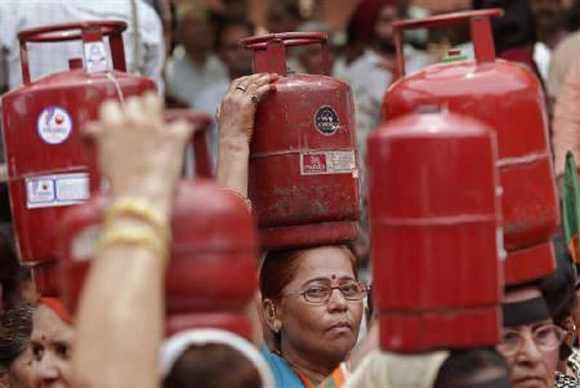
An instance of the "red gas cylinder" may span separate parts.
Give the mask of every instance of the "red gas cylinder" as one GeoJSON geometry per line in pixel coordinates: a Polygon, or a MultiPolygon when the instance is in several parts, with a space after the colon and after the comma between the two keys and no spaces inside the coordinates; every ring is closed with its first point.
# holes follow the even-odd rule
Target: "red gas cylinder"
{"type": "MultiPolygon", "coordinates": [[[[196,181],[181,181],[173,208],[172,227],[173,239],[171,253],[172,257],[166,275],[166,327],[168,334],[194,327],[218,327],[237,333],[247,338],[251,338],[251,325],[245,314],[245,308],[252,299],[257,289],[257,265],[258,243],[256,228],[251,214],[241,197],[204,179],[196,181]]],[[[84,204],[68,210],[63,219],[59,233],[59,242],[62,259],[61,263],[63,298],[70,311],[75,312],[87,271],[94,256],[95,244],[98,238],[107,202],[106,196],[97,195],[84,204]]],[[[170,111],[167,115],[168,120],[185,117],[194,125],[195,133],[202,133],[211,120],[204,114],[170,111]]],[[[203,174],[203,163],[197,163],[198,174],[203,174]]],[[[201,152],[207,155],[207,150],[201,152]]]]}
{"type": "Polygon", "coordinates": [[[544,96],[540,83],[534,74],[526,67],[518,64],[496,59],[489,17],[501,15],[501,10],[482,10],[438,16],[425,19],[404,21],[394,23],[398,54],[398,70],[401,75],[405,74],[404,58],[401,54],[402,50],[401,37],[404,30],[440,26],[470,21],[476,61],[463,60],[459,57],[450,56],[445,63],[433,65],[397,81],[387,92],[384,102],[384,115],[389,120],[415,111],[420,106],[444,107],[450,111],[476,118],[495,130],[498,139],[500,180],[503,191],[502,206],[504,225],[504,242],[508,255],[505,265],[506,284],[522,283],[542,277],[555,270],[555,259],[551,239],[559,220],[559,209],[549,146],[544,96]]]}
{"type": "MultiPolygon", "coordinates": [[[[255,294],[257,287],[257,265],[258,243],[253,218],[244,201],[238,196],[207,181],[181,181],[174,206],[172,222],[173,243],[171,249],[171,259],[166,276],[166,324],[169,335],[190,327],[217,327],[229,330],[250,338],[251,327],[244,310],[255,294]]],[[[62,292],[65,303],[71,312],[75,312],[81,290],[94,253],[95,244],[98,238],[107,201],[105,197],[98,195],[86,203],[69,210],[65,215],[60,230],[62,249],[62,292]]]]}
{"type": "Polygon", "coordinates": [[[126,73],[122,34],[127,24],[119,21],[102,21],[50,26],[23,31],[18,34],[22,67],[23,86],[4,95],[2,99],[3,132],[8,166],[10,199],[20,260],[44,264],[37,269],[39,279],[48,276],[47,282],[38,285],[54,283],[54,272],[47,263],[55,259],[54,221],[60,219],[68,206],[83,202],[89,198],[89,180],[91,190],[99,186],[94,155],[83,143],[80,130],[88,121],[96,119],[99,104],[109,98],[122,100],[128,96],[142,94],[145,90],[155,90],[154,82],[146,78],[126,73]],[[52,74],[35,81],[31,81],[28,63],[28,43],[62,42],[82,39],[84,58],[70,58],[70,71],[52,74]],[[109,70],[109,50],[106,46],[104,37],[108,37],[112,60],[113,70],[109,70]]]}
{"type": "Polygon", "coordinates": [[[39,295],[46,297],[60,297],[60,285],[61,279],[58,268],[59,264],[58,260],[51,260],[49,261],[43,261],[36,263],[31,266],[31,275],[39,295]]]}
{"type": "Polygon", "coordinates": [[[249,196],[258,219],[262,244],[267,248],[281,248],[335,243],[356,238],[358,230],[359,194],[354,132],[353,105],[350,88],[347,84],[326,75],[298,74],[288,74],[286,67],[286,47],[310,44],[322,44],[323,67],[327,67],[326,35],[321,33],[282,33],[242,39],[242,44],[247,48],[254,50],[254,72],[278,73],[281,77],[276,83],[276,92],[266,97],[259,103],[251,147],[249,182],[249,196]]]}
{"type": "Polygon", "coordinates": [[[484,125],[472,119],[445,112],[410,114],[390,121],[368,137],[368,151],[371,245],[374,279],[373,295],[380,324],[381,349],[398,352],[419,352],[442,348],[466,348],[496,344],[500,336],[502,282],[500,257],[506,254],[502,248],[499,177],[495,165],[497,161],[497,147],[494,133],[484,125]]]}
{"type": "MultiPolygon", "coordinates": [[[[211,122],[211,117],[206,114],[193,111],[189,109],[171,109],[166,111],[166,120],[169,122],[179,119],[187,121],[194,127],[195,131],[192,138],[192,142],[187,147],[187,155],[191,157],[186,164],[184,168],[186,174],[192,171],[197,178],[209,178],[213,176],[213,172],[210,163],[210,158],[207,141],[207,130],[211,122]]],[[[42,261],[32,265],[32,275],[38,291],[41,295],[59,297],[61,277],[59,272],[57,259],[49,261],[42,261]]]]}

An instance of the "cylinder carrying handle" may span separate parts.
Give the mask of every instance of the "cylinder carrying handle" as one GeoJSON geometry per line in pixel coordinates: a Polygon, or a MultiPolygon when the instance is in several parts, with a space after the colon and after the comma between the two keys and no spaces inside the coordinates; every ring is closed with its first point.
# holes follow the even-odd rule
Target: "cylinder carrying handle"
{"type": "Polygon", "coordinates": [[[480,64],[493,62],[496,59],[495,48],[490,18],[503,15],[503,9],[486,9],[484,10],[466,11],[434,16],[426,18],[397,21],[393,23],[397,56],[397,77],[404,77],[406,72],[403,44],[403,32],[406,30],[437,27],[470,22],[471,37],[474,47],[476,63],[480,64]]]}
{"type": "Polygon", "coordinates": [[[286,61],[286,48],[291,47],[302,46],[314,44],[320,44],[322,49],[322,68],[319,73],[327,75],[330,73],[330,58],[327,45],[328,35],[322,32],[287,32],[285,33],[269,34],[244,38],[240,42],[244,48],[254,50],[254,71],[258,73],[262,72],[277,73],[284,76],[287,74],[286,61]]]}
{"type": "Polygon", "coordinates": [[[18,37],[20,45],[20,54],[23,84],[27,84],[31,82],[30,75],[28,49],[27,43],[48,43],[81,40],[86,44],[102,41],[103,36],[110,37],[109,43],[111,51],[114,70],[126,71],[126,66],[122,34],[127,28],[127,23],[123,21],[87,21],[85,22],[63,24],[41,27],[24,30],[18,33],[18,37]]]}

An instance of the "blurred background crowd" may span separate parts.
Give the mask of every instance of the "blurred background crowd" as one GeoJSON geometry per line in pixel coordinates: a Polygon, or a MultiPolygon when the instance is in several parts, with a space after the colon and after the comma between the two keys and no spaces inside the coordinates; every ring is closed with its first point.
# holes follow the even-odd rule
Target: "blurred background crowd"
{"type": "MultiPolygon", "coordinates": [[[[132,14],[139,8],[137,22],[129,22],[129,31],[141,31],[130,36],[140,41],[126,42],[129,69],[153,78],[164,93],[168,107],[188,107],[214,115],[232,80],[252,72],[252,53],[239,45],[240,39],[257,34],[293,31],[328,33],[331,63],[325,68],[320,45],[291,48],[288,72],[327,73],[350,84],[355,102],[356,134],[360,161],[365,160],[367,135],[381,122],[381,103],[386,90],[397,79],[393,21],[403,18],[416,18],[462,10],[499,7],[504,9],[506,15],[493,21],[494,37],[498,56],[520,62],[534,70],[544,85],[548,110],[552,119],[557,96],[564,94],[561,118],[563,130],[552,134],[552,144],[555,148],[557,175],[562,173],[564,151],[558,153],[558,143],[566,150],[570,147],[569,135],[580,121],[565,112],[566,105],[572,112],[578,97],[573,90],[561,93],[560,88],[580,53],[580,0],[141,0],[133,0],[121,3],[84,1],[62,4],[66,12],[47,6],[49,20],[44,12],[34,12],[45,5],[36,0],[17,2],[2,0],[4,12],[0,12],[2,53],[0,57],[0,93],[14,88],[21,82],[16,32],[24,28],[70,20],[70,7],[82,17],[91,8],[103,9],[106,17],[112,12],[132,14]]],[[[463,58],[474,56],[467,24],[436,29],[409,31],[405,36],[404,47],[407,73],[445,59],[451,52],[463,58]]],[[[12,240],[6,187],[2,186],[0,212],[8,242],[12,240]]],[[[217,153],[217,128],[215,124],[208,136],[214,159],[217,153]]],[[[1,277],[14,279],[13,268],[4,259],[0,273],[1,277]]],[[[364,233],[358,245],[359,256],[364,259],[368,254],[368,243],[364,233]]],[[[38,76],[55,70],[45,60],[33,74],[38,76]]],[[[365,174],[363,169],[361,187],[365,189],[365,174]]]]}

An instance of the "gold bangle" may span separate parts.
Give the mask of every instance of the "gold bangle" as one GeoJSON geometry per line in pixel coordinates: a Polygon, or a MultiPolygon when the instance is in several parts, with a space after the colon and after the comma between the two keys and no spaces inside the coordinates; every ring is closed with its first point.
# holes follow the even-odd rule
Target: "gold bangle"
{"type": "Polygon", "coordinates": [[[107,212],[105,223],[110,224],[112,220],[120,216],[126,215],[140,219],[153,226],[166,242],[169,242],[171,238],[171,232],[168,220],[159,212],[153,207],[149,201],[139,198],[130,197],[116,200],[110,207],[107,212]]]}
{"type": "Polygon", "coordinates": [[[154,233],[150,228],[125,225],[120,226],[107,227],[98,242],[98,251],[101,252],[112,245],[120,244],[127,245],[134,245],[149,249],[150,250],[161,258],[167,258],[169,251],[169,247],[168,242],[154,233]]]}

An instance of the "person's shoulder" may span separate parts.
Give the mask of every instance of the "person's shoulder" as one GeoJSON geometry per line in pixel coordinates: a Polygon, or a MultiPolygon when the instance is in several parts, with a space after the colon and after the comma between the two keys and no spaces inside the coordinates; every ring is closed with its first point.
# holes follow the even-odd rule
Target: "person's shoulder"
{"type": "Polygon", "coordinates": [[[284,359],[272,352],[263,345],[261,352],[264,358],[270,367],[275,379],[276,388],[303,388],[303,385],[289,366],[284,359]]]}
{"type": "Polygon", "coordinates": [[[351,71],[362,70],[362,69],[372,67],[378,58],[378,54],[375,53],[374,50],[366,49],[362,54],[351,63],[348,67],[351,71]]]}
{"type": "Polygon", "coordinates": [[[227,76],[227,71],[226,67],[221,59],[215,54],[211,53],[208,57],[206,64],[206,68],[214,73],[214,75],[220,78],[226,78],[227,76]]]}
{"type": "Polygon", "coordinates": [[[219,99],[223,98],[227,91],[229,87],[230,83],[227,79],[221,79],[213,82],[209,85],[200,91],[198,91],[200,98],[204,97],[209,98],[219,97],[219,99]]]}
{"type": "Polygon", "coordinates": [[[386,71],[381,65],[382,64],[381,57],[373,50],[367,49],[361,56],[351,63],[345,71],[345,76],[347,76],[350,83],[362,86],[363,88],[384,87],[386,80],[383,79],[390,76],[390,72],[386,71]]]}

